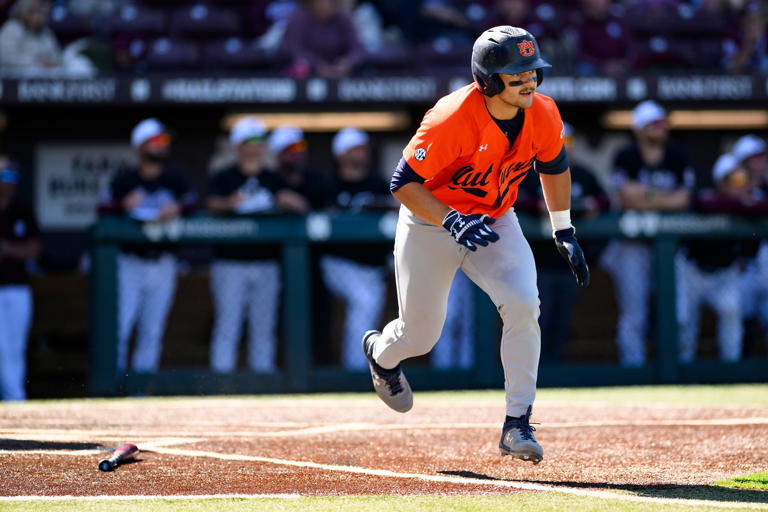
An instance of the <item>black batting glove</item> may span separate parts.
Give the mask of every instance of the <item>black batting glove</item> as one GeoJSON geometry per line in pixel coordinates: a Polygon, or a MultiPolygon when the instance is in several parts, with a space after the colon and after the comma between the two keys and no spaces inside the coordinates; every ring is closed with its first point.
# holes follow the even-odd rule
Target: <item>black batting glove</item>
{"type": "Polygon", "coordinates": [[[567,261],[576,279],[579,286],[586,287],[590,281],[590,273],[582,250],[579,245],[575,236],[575,229],[571,227],[566,229],[556,231],[554,235],[556,247],[561,256],[567,261]]]}
{"type": "Polygon", "coordinates": [[[499,239],[499,235],[488,226],[494,223],[495,219],[486,214],[462,214],[455,210],[451,210],[443,219],[442,226],[448,230],[457,243],[473,251],[477,250],[476,245],[486,246],[491,242],[495,242],[499,239]]]}

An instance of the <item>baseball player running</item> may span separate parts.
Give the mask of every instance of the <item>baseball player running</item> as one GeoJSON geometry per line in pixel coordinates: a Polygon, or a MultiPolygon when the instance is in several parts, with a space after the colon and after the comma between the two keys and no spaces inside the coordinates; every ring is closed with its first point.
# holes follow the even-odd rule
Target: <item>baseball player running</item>
{"type": "Polygon", "coordinates": [[[382,332],[368,331],[361,340],[378,396],[391,408],[402,413],[412,409],[412,391],[401,369],[400,361],[429,352],[439,337],[446,313],[446,302],[454,275],[459,268],[491,297],[503,320],[501,355],[505,376],[506,416],[499,445],[501,454],[537,463],[543,459],[543,451],[534,436],[530,420],[535,395],[540,346],[539,301],[534,260],[512,207],[516,198],[518,184],[532,168],[539,173],[558,251],[567,261],[580,286],[589,284],[589,271],[570,220],[571,183],[568,159],[563,144],[563,124],[553,99],[535,93],[548,62],[541,57],[536,39],[527,31],[510,26],[498,26],[485,31],[474,43],[471,64],[475,82],[442,98],[427,114],[407,147],[391,181],[391,190],[401,204],[394,249],[400,316],[386,325],[382,332]]]}

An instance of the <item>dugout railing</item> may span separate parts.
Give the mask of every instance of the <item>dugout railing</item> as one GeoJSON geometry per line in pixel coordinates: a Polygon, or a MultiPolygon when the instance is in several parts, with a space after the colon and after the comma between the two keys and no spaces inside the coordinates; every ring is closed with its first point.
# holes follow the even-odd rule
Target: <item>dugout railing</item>
{"type": "MultiPolygon", "coordinates": [[[[201,215],[163,223],[140,223],[117,217],[102,218],[91,230],[89,393],[97,397],[119,394],[191,394],[300,392],[366,390],[371,387],[368,373],[347,371],[339,367],[315,366],[312,357],[312,301],[311,248],[313,244],[339,242],[369,243],[393,241],[397,217],[395,212],[379,214],[339,215],[316,213],[304,216],[245,218],[224,218],[201,215]],[[216,374],[204,369],[163,369],[150,375],[132,372],[117,376],[117,262],[120,244],[126,243],[169,244],[280,244],[283,270],[281,342],[284,356],[280,369],[271,375],[242,372],[216,374]]],[[[768,359],[746,359],[732,364],[710,359],[678,364],[674,261],[679,239],[707,238],[722,242],[740,238],[768,238],[768,223],[723,215],[666,214],[629,212],[602,216],[594,220],[575,222],[580,240],[620,238],[647,239],[652,242],[655,298],[653,302],[654,358],[642,368],[624,368],[615,363],[567,363],[541,366],[539,376],[540,386],[627,385],[632,384],[766,381],[768,377],[768,359]]],[[[417,389],[444,388],[501,388],[503,380],[496,343],[475,342],[475,367],[465,370],[439,370],[417,365],[406,369],[410,383],[417,389]]],[[[489,299],[476,288],[475,313],[475,340],[497,339],[498,314],[489,299]]],[[[521,215],[520,221],[528,240],[551,239],[549,221],[521,215]]]]}

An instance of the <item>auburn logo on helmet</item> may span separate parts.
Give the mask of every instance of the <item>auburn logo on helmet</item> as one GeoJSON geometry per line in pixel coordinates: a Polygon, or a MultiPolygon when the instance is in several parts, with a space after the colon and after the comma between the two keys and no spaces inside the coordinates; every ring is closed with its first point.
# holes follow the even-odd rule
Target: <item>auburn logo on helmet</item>
{"type": "Polygon", "coordinates": [[[518,44],[520,54],[526,57],[529,57],[535,54],[535,49],[532,41],[528,40],[524,40],[518,44]]]}

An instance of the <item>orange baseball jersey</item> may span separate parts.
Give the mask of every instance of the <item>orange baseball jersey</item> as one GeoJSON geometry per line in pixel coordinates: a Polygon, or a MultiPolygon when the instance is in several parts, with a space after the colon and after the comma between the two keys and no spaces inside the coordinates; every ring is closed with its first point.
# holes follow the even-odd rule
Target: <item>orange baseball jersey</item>
{"type": "Polygon", "coordinates": [[[531,107],[526,110],[522,128],[511,149],[507,138],[488,112],[481,93],[473,82],[442,98],[426,113],[419,128],[403,152],[404,160],[418,175],[425,179],[424,185],[443,203],[464,214],[483,213],[495,218],[504,214],[515,203],[519,184],[536,161],[549,162],[557,158],[563,148],[563,124],[555,102],[549,97],[536,93],[531,107]]]}

